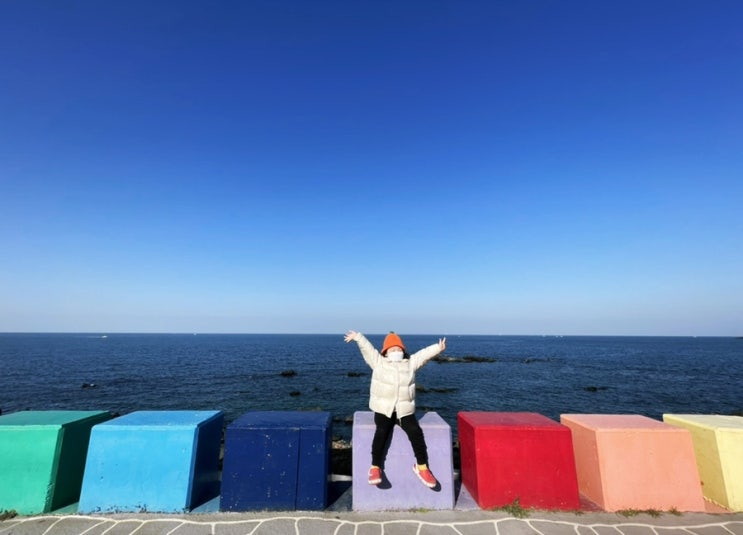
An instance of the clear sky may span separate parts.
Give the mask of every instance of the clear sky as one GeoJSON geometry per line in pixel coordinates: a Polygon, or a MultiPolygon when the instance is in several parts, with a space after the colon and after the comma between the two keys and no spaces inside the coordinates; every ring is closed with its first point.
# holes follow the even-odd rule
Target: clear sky
{"type": "Polygon", "coordinates": [[[369,333],[510,334],[743,335],[743,2],[736,0],[305,1],[3,0],[0,4],[0,331],[344,333],[349,328],[369,333]]]}

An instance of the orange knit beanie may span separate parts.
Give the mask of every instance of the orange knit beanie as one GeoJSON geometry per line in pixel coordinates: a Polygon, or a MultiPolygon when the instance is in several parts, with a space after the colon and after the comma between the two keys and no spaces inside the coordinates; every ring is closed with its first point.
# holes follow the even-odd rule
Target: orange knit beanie
{"type": "Polygon", "coordinates": [[[401,339],[397,334],[390,330],[390,333],[385,337],[381,353],[384,354],[386,353],[388,349],[394,346],[399,346],[405,351],[405,347],[401,339]]]}

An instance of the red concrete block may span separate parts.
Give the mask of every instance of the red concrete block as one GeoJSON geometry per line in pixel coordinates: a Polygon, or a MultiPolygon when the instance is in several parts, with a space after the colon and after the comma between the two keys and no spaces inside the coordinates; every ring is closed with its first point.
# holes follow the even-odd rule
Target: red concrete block
{"type": "Polygon", "coordinates": [[[481,508],[491,508],[511,504],[518,498],[520,506],[529,507],[569,510],[578,509],[580,505],[571,434],[568,428],[542,415],[534,413],[480,412],[459,412],[458,417],[462,482],[481,508]]]}
{"type": "Polygon", "coordinates": [[[615,511],[627,509],[645,509],[689,511],[705,511],[705,507],[690,432],[653,419],[638,415],[562,414],[561,422],[572,429],[577,473],[580,492],[606,511],[615,511]]]}

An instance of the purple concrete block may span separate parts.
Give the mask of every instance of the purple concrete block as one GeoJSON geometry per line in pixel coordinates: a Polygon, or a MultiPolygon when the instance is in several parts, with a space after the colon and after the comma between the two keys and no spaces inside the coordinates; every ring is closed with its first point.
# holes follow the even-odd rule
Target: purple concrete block
{"type": "Polygon", "coordinates": [[[383,483],[378,486],[368,485],[368,470],[371,464],[371,445],[375,429],[373,413],[368,411],[359,411],[354,414],[352,438],[353,454],[352,465],[353,475],[352,487],[353,511],[375,511],[421,509],[444,510],[454,508],[454,490],[451,428],[436,412],[425,413],[419,420],[426,440],[429,457],[429,466],[440,484],[434,489],[426,488],[413,471],[415,459],[409,440],[401,428],[396,425],[386,458],[383,483]]]}

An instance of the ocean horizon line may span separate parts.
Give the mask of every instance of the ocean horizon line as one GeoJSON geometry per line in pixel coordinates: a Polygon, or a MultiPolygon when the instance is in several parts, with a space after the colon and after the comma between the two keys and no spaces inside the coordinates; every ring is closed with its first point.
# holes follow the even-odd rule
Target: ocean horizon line
{"type": "MultiPolygon", "coordinates": [[[[0,331],[0,335],[71,335],[104,336],[114,335],[141,336],[149,335],[154,336],[343,336],[344,332],[259,332],[181,331],[46,331],[30,331],[0,331]]],[[[724,338],[743,339],[741,335],[733,335],[707,334],[703,335],[681,334],[558,334],[480,333],[433,333],[394,331],[403,336],[463,337],[519,337],[542,338],[679,338],[724,338]]],[[[363,332],[368,336],[385,336],[389,331],[384,332],[363,332]]]]}

